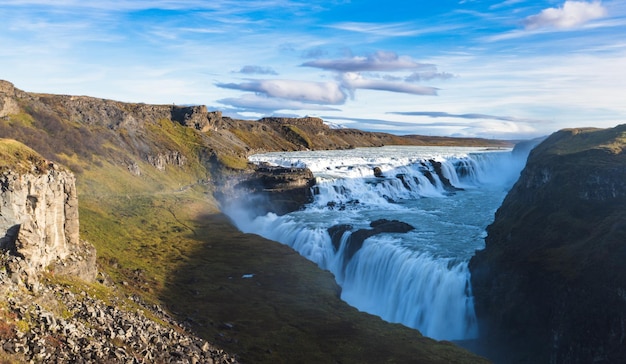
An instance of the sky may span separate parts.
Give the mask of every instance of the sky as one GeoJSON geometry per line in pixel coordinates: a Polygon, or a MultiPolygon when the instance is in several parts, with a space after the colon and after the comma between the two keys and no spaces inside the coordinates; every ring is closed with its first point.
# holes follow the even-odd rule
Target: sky
{"type": "Polygon", "coordinates": [[[398,134],[408,134],[515,139],[543,136],[566,127],[610,127],[626,122],[626,1],[518,0],[332,0],[312,1],[290,0],[53,0],[0,0],[0,77],[25,91],[89,96],[123,101],[156,104],[200,104],[234,118],[257,119],[266,116],[319,116],[332,125],[398,134]]]}

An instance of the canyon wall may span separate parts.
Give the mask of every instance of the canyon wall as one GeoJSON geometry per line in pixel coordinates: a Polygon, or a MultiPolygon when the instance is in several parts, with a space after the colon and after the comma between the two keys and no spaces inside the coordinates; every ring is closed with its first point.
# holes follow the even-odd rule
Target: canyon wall
{"type": "Polygon", "coordinates": [[[612,129],[567,129],[553,134],[532,151],[525,169],[497,212],[494,223],[487,228],[486,248],[476,253],[470,263],[477,315],[482,325],[481,331],[484,347],[496,362],[519,363],[609,363],[626,362],[626,242],[626,124],[612,129]]]}
{"type": "MultiPolygon", "coordinates": [[[[79,230],[78,201],[74,175],[70,172],[59,168],[53,164],[40,159],[33,163],[34,155],[28,153],[28,149],[14,141],[0,140],[0,147],[5,155],[10,150],[20,165],[9,167],[4,165],[0,172],[0,236],[0,250],[22,259],[12,269],[32,278],[45,269],[78,276],[86,280],[94,280],[96,272],[94,249],[89,244],[80,241],[79,230]],[[72,263],[68,264],[67,259],[71,259],[72,263]],[[28,160],[21,160],[24,156],[28,160]]],[[[15,279],[22,279],[18,273],[15,279]]],[[[11,159],[3,155],[5,161],[11,159]]]]}

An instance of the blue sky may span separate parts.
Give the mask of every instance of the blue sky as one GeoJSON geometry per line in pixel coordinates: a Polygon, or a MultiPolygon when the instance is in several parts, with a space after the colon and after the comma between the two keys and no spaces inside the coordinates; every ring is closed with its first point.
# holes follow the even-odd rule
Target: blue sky
{"type": "Polygon", "coordinates": [[[474,136],[493,138],[525,138],[548,134],[561,128],[589,126],[609,127],[626,122],[626,1],[500,0],[375,1],[367,0],[290,1],[286,0],[216,1],[139,0],[1,0],[0,5],[0,79],[6,79],[25,91],[83,95],[133,102],[172,104],[203,104],[233,117],[255,119],[267,115],[318,116],[332,123],[365,130],[407,134],[474,136]]]}

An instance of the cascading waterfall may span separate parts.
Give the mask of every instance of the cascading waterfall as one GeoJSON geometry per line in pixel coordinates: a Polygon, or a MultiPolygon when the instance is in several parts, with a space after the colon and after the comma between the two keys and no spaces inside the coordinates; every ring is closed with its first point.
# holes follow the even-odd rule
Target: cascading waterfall
{"type": "Polygon", "coordinates": [[[303,210],[280,216],[271,214],[242,219],[233,207],[223,206],[241,231],[255,233],[290,246],[305,257],[333,273],[342,288],[342,299],[361,310],[377,315],[386,320],[418,329],[425,335],[438,339],[455,340],[470,339],[478,336],[467,263],[475,250],[483,247],[485,230],[508,190],[516,180],[525,162],[525,157],[514,156],[510,151],[488,151],[475,148],[421,147],[385,147],[335,151],[273,153],[251,156],[253,162],[268,162],[276,165],[306,167],[312,170],[317,179],[314,201],[303,210]],[[407,233],[382,233],[368,236],[356,252],[349,252],[348,243],[356,231],[371,229],[370,223],[382,219],[401,221],[415,227],[407,233]],[[345,226],[334,242],[327,229],[336,226],[345,226]]]}

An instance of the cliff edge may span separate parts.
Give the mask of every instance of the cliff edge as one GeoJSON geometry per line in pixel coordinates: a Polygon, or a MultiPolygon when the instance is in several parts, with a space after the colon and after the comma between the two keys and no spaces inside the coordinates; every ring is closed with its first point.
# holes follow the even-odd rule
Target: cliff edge
{"type": "MultiPolygon", "coordinates": [[[[95,250],[89,243],[79,241],[79,232],[78,201],[74,175],[70,172],[57,167],[54,163],[46,161],[33,150],[14,140],[0,139],[0,156],[2,160],[0,167],[0,236],[0,250],[22,259],[23,273],[32,281],[42,272],[49,269],[57,272],[76,276],[87,281],[93,281],[96,275],[95,250]],[[71,265],[64,262],[71,257],[71,265]]],[[[21,279],[18,274],[14,279],[21,279]]]]}
{"type": "Polygon", "coordinates": [[[481,333],[487,353],[496,361],[511,363],[609,363],[626,362],[626,221],[626,124],[612,129],[566,129],[553,134],[531,152],[525,169],[497,212],[494,223],[487,228],[486,249],[476,252],[470,263],[477,315],[482,325],[481,333]]]}

